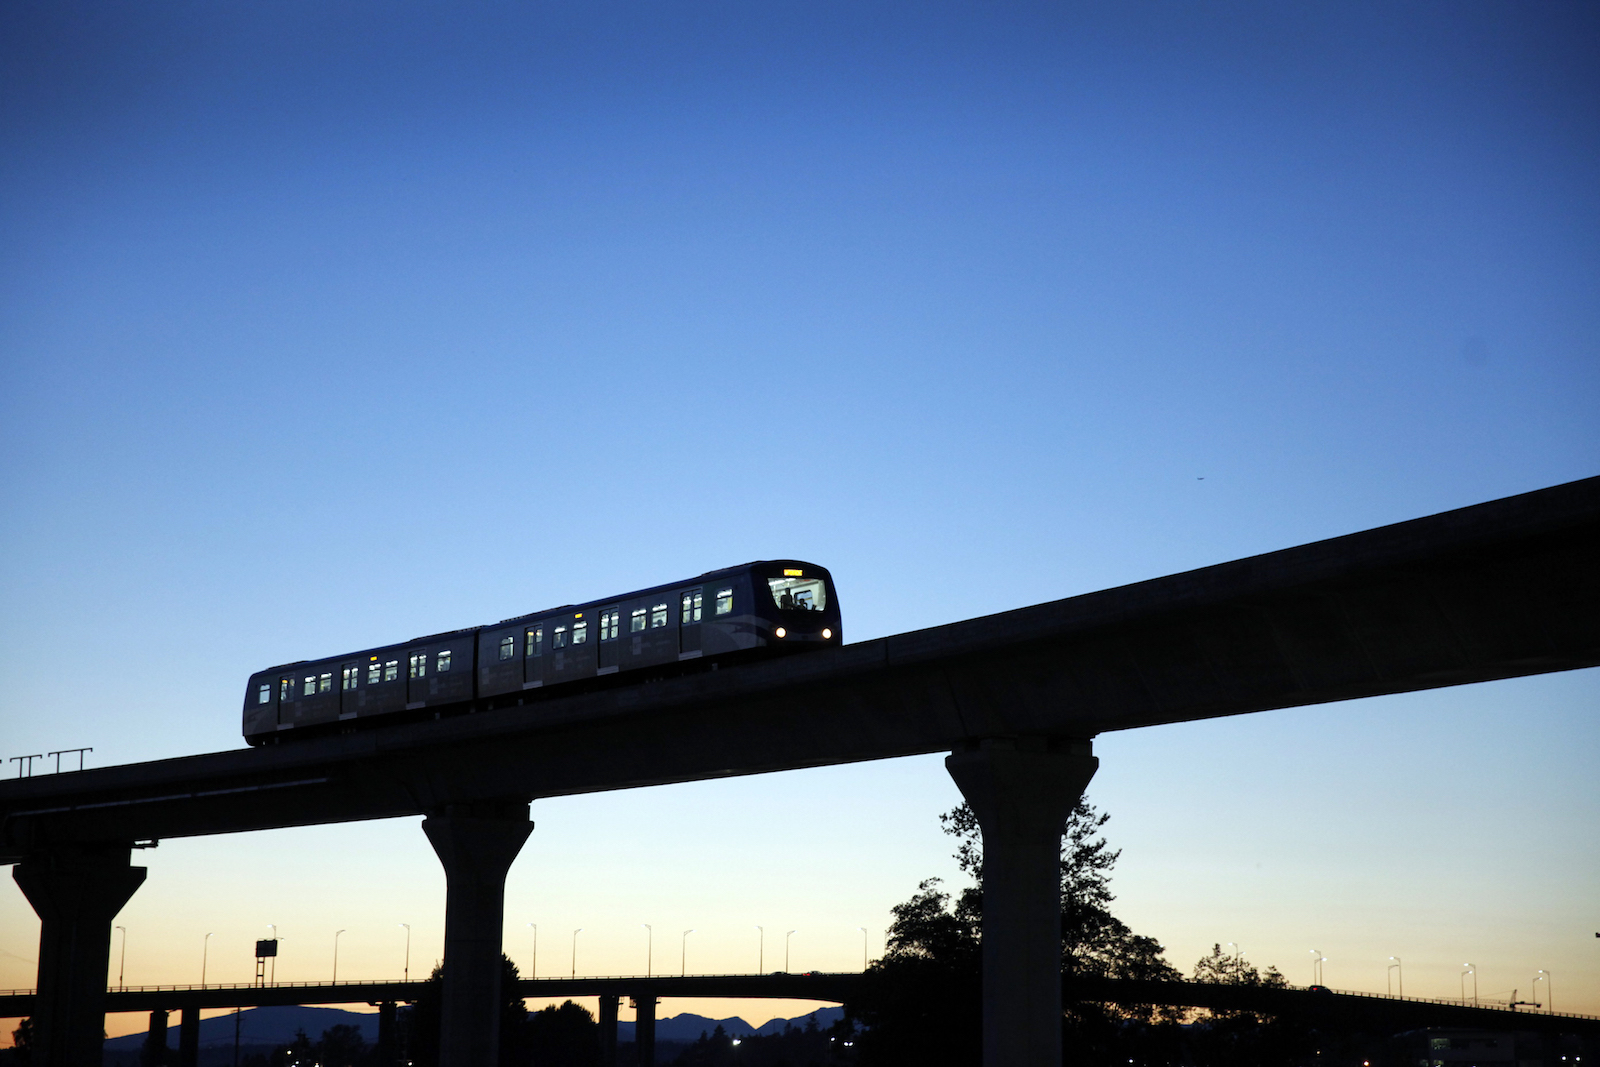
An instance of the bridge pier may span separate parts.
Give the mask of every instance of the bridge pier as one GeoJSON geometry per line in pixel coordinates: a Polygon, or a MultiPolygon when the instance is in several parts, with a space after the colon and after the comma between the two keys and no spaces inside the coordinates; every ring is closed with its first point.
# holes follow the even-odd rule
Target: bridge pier
{"type": "Polygon", "coordinates": [[[599,999],[599,1057],[600,1067],[617,1067],[617,1040],[619,1005],[619,996],[614,994],[602,994],[599,999]]]}
{"type": "Polygon", "coordinates": [[[180,1021],[178,1067],[198,1067],[198,1045],[200,1021],[200,1009],[196,1006],[184,1006],[180,1021]]]}
{"type": "Polygon", "coordinates": [[[635,1040],[637,1067],[654,1067],[656,1017],[657,997],[646,994],[632,998],[636,1011],[635,1040]]]}
{"type": "Polygon", "coordinates": [[[497,1063],[502,992],[502,939],[505,874],[534,826],[528,819],[529,804],[518,800],[446,806],[445,811],[425,817],[422,826],[446,871],[447,883],[445,942],[440,1028],[440,1067],[480,1067],[497,1063]]]}
{"type": "Polygon", "coordinates": [[[32,1060],[36,1067],[70,1067],[101,1062],[103,1052],[104,1008],[113,919],[145,879],[146,868],[129,866],[131,850],[129,846],[69,846],[29,855],[14,867],[13,877],[41,920],[32,1060]]]}
{"type": "Polygon", "coordinates": [[[984,739],[977,748],[955,752],[946,758],[946,767],[972,809],[982,830],[984,883],[982,933],[983,1067],[1026,1067],[1060,1064],[1062,1016],[1060,898],[1060,843],[1064,823],[1098,766],[1089,742],[1023,737],[984,739]]]}
{"type": "Polygon", "coordinates": [[[156,1009],[151,1011],[144,1045],[141,1051],[141,1064],[145,1067],[165,1067],[168,1049],[167,1039],[169,1012],[164,1009],[156,1009]]]}
{"type": "Polygon", "coordinates": [[[396,1035],[397,1005],[395,1001],[385,1001],[378,1004],[378,1028],[376,1058],[377,1067],[396,1067],[397,1033],[396,1035]]]}

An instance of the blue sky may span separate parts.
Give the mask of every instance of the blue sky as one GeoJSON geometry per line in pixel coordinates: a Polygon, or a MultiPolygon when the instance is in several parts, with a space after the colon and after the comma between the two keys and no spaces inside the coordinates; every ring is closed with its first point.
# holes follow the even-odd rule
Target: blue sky
{"type": "MultiPolygon", "coordinates": [[[[1600,467],[1599,17],[1589,5],[685,4],[8,4],[0,27],[0,756],[94,744],[97,765],[237,746],[239,693],[252,670],[652,584],[755,558],[804,557],[834,570],[851,639],[878,636],[1120,584],[1588,476],[1600,467]]],[[[1453,994],[1468,944],[1507,975],[1551,969],[1576,1007],[1600,1012],[1592,841],[1600,800],[1592,771],[1600,681],[1588,673],[1104,737],[1095,787],[1124,849],[1121,906],[1185,968],[1214,941],[1234,941],[1292,975],[1313,946],[1338,961],[1414,932],[1417,990],[1453,994]],[[1254,863],[1275,874],[1235,913],[1254,863]]],[[[954,873],[933,817],[956,798],[935,758],[548,803],[513,879],[528,915],[596,939],[596,971],[625,970],[639,922],[705,930],[705,970],[736,969],[748,925],[840,929],[814,965],[848,965],[852,943],[929,874],[954,873]],[[596,906],[599,875],[623,889],[596,906]]],[[[285,904],[284,885],[220,870],[332,870],[354,913],[392,896],[381,930],[346,934],[341,965],[385,975],[394,923],[442,920],[442,877],[410,823],[162,845],[130,910],[145,930],[142,981],[184,980],[203,880],[236,905],[210,919],[243,947],[285,904]]],[[[0,904],[0,987],[31,984],[34,921],[15,889],[0,904]]],[[[306,905],[294,917],[318,944],[357,921],[306,905]]]]}

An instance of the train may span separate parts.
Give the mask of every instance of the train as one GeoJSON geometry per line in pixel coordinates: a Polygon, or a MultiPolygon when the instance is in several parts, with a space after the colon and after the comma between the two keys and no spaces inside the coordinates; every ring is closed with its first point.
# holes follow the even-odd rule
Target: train
{"type": "Polygon", "coordinates": [[[495,624],[450,631],[333,657],[282,664],[251,674],[244,699],[243,736],[250,745],[528,703],[589,687],[623,683],[712,668],[729,662],[835,646],[843,642],[839,603],[830,572],[804,560],[757,561],[613,597],[507,618],[495,624]]]}

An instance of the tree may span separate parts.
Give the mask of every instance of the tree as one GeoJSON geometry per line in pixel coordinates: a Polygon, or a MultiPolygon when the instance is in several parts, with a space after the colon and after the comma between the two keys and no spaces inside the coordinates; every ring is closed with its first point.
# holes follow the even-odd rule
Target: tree
{"type": "MultiPolygon", "coordinates": [[[[934,1065],[977,1063],[981,1040],[980,972],[983,864],[981,830],[971,809],[964,804],[939,816],[944,830],[960,841],[953,857],[974,882],[951,899],[935,878],[920,883],[918,895],[894,908],[885,957],[870,968],[860,997],[847,1010],[868,1027],[859,1040],[862,1064],[916,1062],[934,1065]]],[[[1173,980],[1182,977],[1163,957],[1164,948],[1155,939],[1135,934],[1111,913],[1110,875],[1121,852],[1111,849],[1101,831],[1110,818],[1080,799],[1062,828],[1060,897],[1063,982],[1069,992],[1074,978],[1095,977],[1173,980]]],[[[1179,1011],[1163,1007],[1079,1002],[1064,1014],[1064,1043],[1076,1062],[1105,1063],[1171,1058],[1177,1047],[1179,1011]]]]}
{"type": "MultiPolygon", "coordinates": [[[[1192,1059],[1201,1067],[1216,1067],[1244,1063],[1268,1067],[1292,1065],[1300,1061],[1299,1053],[1307,1049],[1309,1033],[1290,1020],[1243,1010],[1210,1010],[1200,1014],[1188,1031],[1188,1044],[1192,1059]]],[[[1270,965],[1263,973],[1238,954],[1225,954],[1220,945],[1214,944],[1212,951],[1195,963],[1194,981],[1271,988],[1285,988],[1287,983],[1283,975],[1270,965]]]]}
{"type": "Polygon", "coordinates": [[[528,1016],[526,1027],[526,1043],[533,1067],[589,1067],[599,1063],[598,1024],[587,1008],[569,1000],[558,1006],[550,1005],[528,1016]]]}
{"type": "Polygon", "coordinates": [[[324,1031],[316,1046],[316,1060],[320,1067],[358,1067],[367,1048],[359,1027],[345,1024],[338,1024],[324,1031]]]}

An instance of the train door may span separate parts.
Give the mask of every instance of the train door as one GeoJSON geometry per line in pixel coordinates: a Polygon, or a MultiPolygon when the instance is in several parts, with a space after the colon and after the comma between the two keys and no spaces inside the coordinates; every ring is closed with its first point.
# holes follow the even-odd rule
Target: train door
{"type": "Polygon", "coordinates": [[[679,657],[700,653],[702,646],[703,587],[683,591],[680,595],[679,638],[679,657]]]}
{"type": "Polygon", "coordinates": [[[613,606],[601,610],[598,629],[597,673],[611,673],[617,671],[620,663],[619,654],[621,645],[619,641],[621,612],[620,606],[613,606]]]}
{"type": "Polygon", "coordinates": [[[358,691],[364,666],[358,661],[350,661],[341,665],[339,718],[343,719],[357,717],[360,705],[360,695],[358,691]]]}
{"type": "Polygon", "coordinates": [[[545,628],[543,623],[524,626],[523,660],[524,672],[523,689],[541,686],[544,680],[543,676],[545,628]]]}

